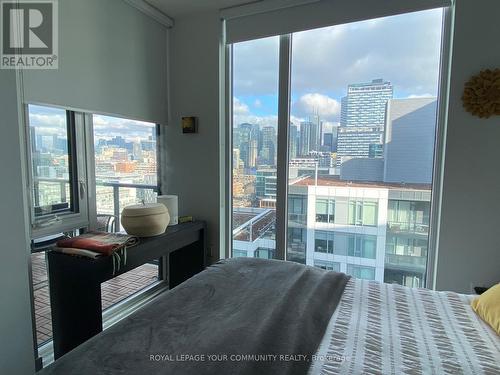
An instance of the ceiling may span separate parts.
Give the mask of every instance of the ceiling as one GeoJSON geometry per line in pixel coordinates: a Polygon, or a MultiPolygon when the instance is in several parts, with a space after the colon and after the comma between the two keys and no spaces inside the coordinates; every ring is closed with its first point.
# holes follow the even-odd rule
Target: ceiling
{"type": "Polygon", "coordinates": [[[260,1],[261,0],[187,0],[145,0],[150,4],[169,16],[175,19],[176,17],[191,13],[199,12],[222,9],[223,8],[232,7],[244,4],[260,1]]]}

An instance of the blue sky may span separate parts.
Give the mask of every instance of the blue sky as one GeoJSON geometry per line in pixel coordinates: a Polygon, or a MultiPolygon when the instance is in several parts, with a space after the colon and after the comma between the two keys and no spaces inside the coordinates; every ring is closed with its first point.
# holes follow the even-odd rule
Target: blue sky
{"type": "MultiPolygon", "coordinates": [[[[340,98],[346,94],[347,85],[351,83],[368,82],[379,77],[389,81],[394,85],[394,98],[437,96],[441,39],[442,9],[437,9],[295,33],[292,37],[292,67],[291,86],[292,120],[297,122],[317,111],[326,122],[337,122],[340,110],[340,98]]],[[[244,121],[275,126],[277,109],[278,73],[278,36],[234,44],[233,57],[233,85],[235,126],[244,121]]]]}

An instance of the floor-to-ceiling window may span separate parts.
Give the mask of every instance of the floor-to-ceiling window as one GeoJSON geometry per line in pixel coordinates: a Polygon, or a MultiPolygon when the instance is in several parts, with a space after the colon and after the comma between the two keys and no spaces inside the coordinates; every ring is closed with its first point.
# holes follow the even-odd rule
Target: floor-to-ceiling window
{"type": "MultiPolygon", "coordinates": [[[[239,256],[256,256],[252,250],[263,235],[253,229],[256,216],[279,205],[279,192],[287,193],[286,259],[310,265],[334,264],[334,268],[358,277],[413,286],[424,286],[427,272],[431,204],[438,123],[438,111],[442,59],[443,8],[439,8],[297,32],[281,39],[289,47],[280,49],[278,36],[232,44],[233,144],[233,238],[247,241],[244,254],[241,241],[233,241],[233,251],[239,256]],[[271,164],[267,147],[262,146],[273,132],[273,151],[276,156],[286,151],[276,145],[288,144],[288,181],[281,181],[276,174],[279,157],[274,156],[271,164]],[[288,76],[287,94],[290,98],[286,133],[277,125],[283,91],[283,69],[288,76]],[[246,132],[249,128],[257,141],[255,171],[250,168],[247,146],[240,136],[246,132]],[[282,64],[282,51],[289,52],[290,65],[282,64]],[[284,143],[279,140],[283,133],[289,139],[284,143]],[[279,189],[287,183],[288,189],[279,189]]],[[[278,220],[274,234],[280,237],[278,220]]]]}
{"type": "Polygon", "coordinates": [[[277,117],[279,37],[273,37],[238,43],[233,46],[233,76],[232,161],[232,246],[233,256],[248,257],[274,258],[275,246],[276,199],[277,191],[277,117]]]}

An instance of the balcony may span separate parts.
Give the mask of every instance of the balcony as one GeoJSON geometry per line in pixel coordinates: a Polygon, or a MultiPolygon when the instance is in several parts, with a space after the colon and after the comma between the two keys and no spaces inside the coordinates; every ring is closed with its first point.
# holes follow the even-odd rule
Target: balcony
{"type": "Polygon", "coordinates": [[[288,224],[289,226],[298,227],[305,227],[307,223],[307,215],[305,214],[289,213],[288,216],[288,224]]]}
{"type": "Polygon", "coordinates": [[[124,206],[131,204],[137,204],[143,202],[155,202],[158,191],[158,186],[156,185],[137,184],[129,183],[108,182],[96,181],[96,195],[97,211],[98,215],[113,215],[115,222],[115,230],[118,231],[122,230],[120,220],[120,213],[124,206]]]}
{"type": "Polygon", "coordinates": [[[420,223],[410,222],[402,222],[388,221],[387,223],[388,231],[399,234],[405,233],[409,233],[414,234],[423,235],[427,236],[429,232],[429,225],[420,223]]]}
{"type": "Polygon", "coordinates": [[[408,271],[421,272],[425,272],[427,259],[426,257],[406,255],[394,254],[385,254],[385,267],[389,269],[395,269],[408,271]]]}
{"type": "MultiPolygon", "coordinates": [[[[158,187],[154,185],[130,184],[107,182],[98,182],[97,187],[106,190],[104,195],[105,201],[100,201],[100,195],[97,193],[97,210],[99,215],[110,215],[115,221],[113,228],[118,231],[120,227],[120,212],[124,205],[138,203],[143,199],[152,201],[158,191],[158,187]],[[135,200],[131,201],[134,195],[130,189],[135,189],[135,200]],[[124,200],[123,190],[128,190],[124,200]]],[[[34,252],[31,256],[32,275],[37,343],[40,346],[50,341],[52,337],[51,313],[45,252],[34,252]]],[[[104,311],[113,305],[155,283],[158,279],[158,266],[154,264],[145,264],[106,282],[101,285],[102,301],[102,310],[104,311]]],[[[67,197],[69,197],[69,181],[60,179],[40,179],[35,186],[36,189],[42,189],[48,186],[61,194],[57,196],[62,204],[69,208],[67,197]]]]}

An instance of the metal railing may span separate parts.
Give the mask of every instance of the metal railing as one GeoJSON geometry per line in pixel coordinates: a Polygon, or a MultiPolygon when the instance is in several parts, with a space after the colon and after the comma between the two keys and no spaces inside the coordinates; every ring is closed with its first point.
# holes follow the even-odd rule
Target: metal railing
{"type": "MultiPolygon", "coordinates": [[[[159,189],[158,185],[113,182],[97,181],[96,183],[96,187],[108,187],[112,189],[113,203],[113,214],[115,221],[115,230],[119,231],[121,227],[120,222],[120,215],[121,211],[120,202],[120,189],[133,188],[143,190],[150,190],[154,193],[158,193],[159,189]]],[[[70,204],[66,190],[70,183],[70,181],[66,179],[37,177],[34,181],[34,189],[33,200],[35,208],[40,207],[40,191],[42,183],[57,185],[59,185],[59,189],[60,194],[57,195],[59,203],[65,203],[70,204]]],[[[108,212],[96,212],[99,214],[111,214],[108,212]]],[[[137,203],[139,203],[138,199],[137,203]]]]}
{"type": "MultiPolygon", "coordinates": [[[[100,182],[96,182],[96,186],[110,187],[113,191],[113,215],[115,219],[115,230],[119,232],[121,227],[120,216],[121,211],[120,208],[120,188],[132,188],[144,190],[152,190],[154,193],[158,193],[158,186],[156,185],[139,184],[131,183],[105,182],[102,182],[98,181],[100,182]]],[[[100,212],[97,213],[101,214],[100,212]]]]}
{"type": "Polygon", "coordinates": [[[385,264],[407,267],[407,268],[419,270],[425,270],[427,259],[426,257],[418,256],[405,255],[395,254],[385,254],[385,264]]]}

